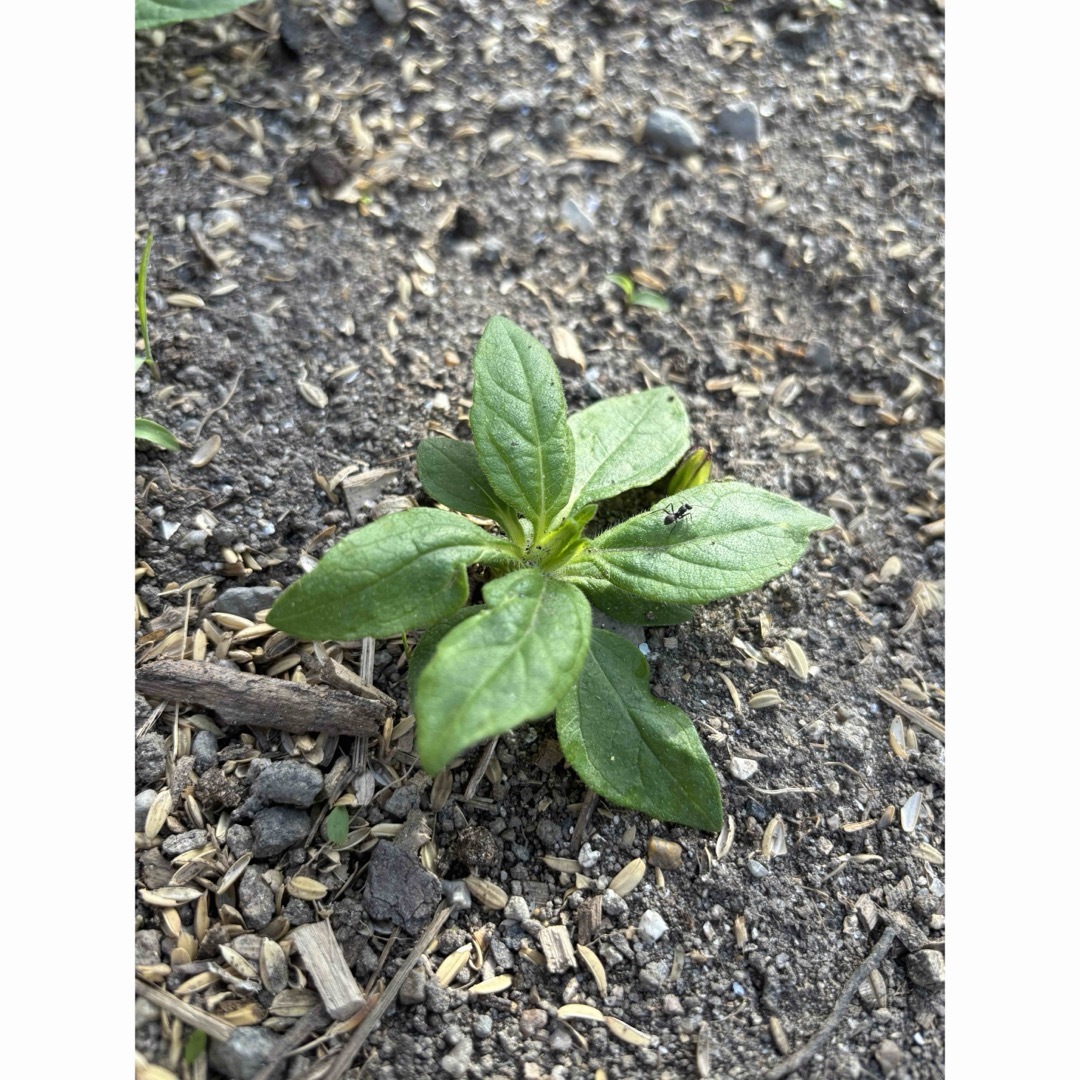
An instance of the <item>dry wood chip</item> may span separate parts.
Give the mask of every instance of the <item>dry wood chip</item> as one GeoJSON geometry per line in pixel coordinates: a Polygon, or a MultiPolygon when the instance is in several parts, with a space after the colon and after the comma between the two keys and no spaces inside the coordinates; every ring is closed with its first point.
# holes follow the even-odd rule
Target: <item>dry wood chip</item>
{"type": "Polygon", "coordinates": [[[567,927],[560,925],[541,927],[539,943],[545,957],[547,969],[550,973],[559,974],[577,966],[567,927]]]}
{"type": "Polygon", "coordinates": [[[329,922],[321,922],[296,926],[292,932],[292,940],[319,993],[327,1013],[336,1020],[343,1020],[354,1014],[364,1003],[365,999],[346,961],[340,945],[329,922]]]}

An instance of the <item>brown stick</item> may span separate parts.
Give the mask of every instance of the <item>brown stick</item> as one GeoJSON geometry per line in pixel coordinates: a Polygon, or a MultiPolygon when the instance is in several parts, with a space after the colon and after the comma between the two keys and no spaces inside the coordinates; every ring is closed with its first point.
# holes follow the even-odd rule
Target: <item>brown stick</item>
{"type": "Polygon", "coordinates": [[[888,926],[868,956],[855,970],[825,1022],[806,1044],[788,1057],[766,1075],[766,1080],[781,1080],[809,1062],[812,1057],[822,1049],[842,1019],[844,1012],[861,984],[867,979],[872,971],[879,966],[897,934],[892,926],[888,926]]]}
{"type": "Polygon", "coordinates": [[[304,685],[237,671],[211,663],[183,660],[159,660],[137,670],[136,691],[149,697],[198,705],[213,710],[224,723],[263,727],[298,734],[314,731],[366,736],[379,734],[388,710],[385,704],[367,700],[327,687],[304,685]]]}
{"type": "Polygon", "coordinates": [[[189,1026],[200,1030],[220,1041],[227,1041],[236,1027],[200,1008],[190,1005],[168,992],[135,978],[135,993],[176,1017],[189,1026]]]}

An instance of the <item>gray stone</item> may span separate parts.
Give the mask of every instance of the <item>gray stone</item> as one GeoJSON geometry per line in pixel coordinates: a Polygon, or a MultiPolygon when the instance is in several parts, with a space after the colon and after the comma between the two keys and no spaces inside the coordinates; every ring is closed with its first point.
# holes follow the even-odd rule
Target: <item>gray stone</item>
{"type": "Polygon", "coordinates": [[[135,965],[140,966],[147,966],[161,963],[161,932],[153,929],[136,930],[135,937],[135,965]]]}
{"type": "Polygon", "coordinates": [[[400,25],[407,16],[407,9],[406,0],[373,0],[373,6],[380,18],[389,25],[394,26],[400,25]]]}
{"type": "Polygon", "coordinates": [[[659,913],[651,909],[647,909],[642,915],[638,925],[638,938],[648,944],[653,944],[668,931],[668,925],[659,913]]]}
{"type": "Polygon", "coordinates": [[[624,920],[628,913],[628,905],[625,899],[610,889],[606,889],[602,896],[601,905],[603,913],[613,920],[624,920]]]}
{"type": "Polygon", "coordinates": [[[217,740],[213,733],[208,731],[198,731],[194,737],[192,744],[192,753],[195,760],[195,770],[199,775],[218,764],[217,747],[217,740]]]}
{"type": "Polygon", "coordinates": [[[425,1004],[428,1011],[436,1015],[444,1015],[451,1007],[451,996],[449,990],[435,980],[428,980],[425,985],[425,1004]]]}
{"type": "Polygon", "coordinates": [[[820,341],[811,341],[807,347],[805,355],[806,359],[823,371],[830,371],[835,367],[831,349],[827,343],[820,341]]]}
{"type": "Polygon", "coordinates": [[[664,987],[670,975],[670,964],[666,961],[659,960],[650,962],[643,966],[638,975],[639,982],[651,995],[656,993],[664,987]]]}
{"type": "Polygon", "coordinates": [[[411,784],[405,784],[398,787],[391,795],[384,807],[386,813],[397,820],[404,820],[408,815],[410,811],[419,807],[421,794],[418,788],[411,784]]]}
{"type": "Polygon", "coordinates": [[[167,837],[162,843],[161,848],[163,854],[171,859],[206,844],[209,839],[206,829],[197,829],[167,837]]]}
{"type": "Polygon", "coordinates": [[[399,1003],[409,1006],[415,1006],[424,1002],[426,979],[423,972],[415,967],[407,976],[401,987],[398,996],[399,1003]]]}
{"type": "Polygon", "coordinates": [[[225,590],[215,601],[214,610],[250,619],[254,619],[257,612],[267,609],[271,606],[281,591],[279,588],[267,586],[251,586],[249,587],[236,587],[225,590]]]}
{"type": "Polygon", "coordinates": [[[472,908],[472,898],[464,881],[442,879],[441,884],[443,895],[447,902],[456,908],[466,910],[472,908]]]}
{"type": "Polygon", "coordinates": [[[522,1011],[518,1020],[519,1027],[523,1035],[529,1038],[534,1038],[547,1026],[548,1016],[545,1010],[540,1008],[530,1008],[522,1011]]]}
{"type": "Polygon", "coordinates": [[[226,843],[232,855],[237,858],[251,851],[253,846],[252,832],[247,826],[235,824],[229,826],[226,832],[226,843]]]}
{"type": "Polygon", "coordinates": [[[692,153],[702,148],[703,140],[695,125],[686,117],[677,111],[669,108],[657,108],[650,113],[644,129],[644,140],[664,154],[677,157],[692,153]]]}
{"type": "Polygon", "coordinates": [[[906,962],[907,972],[912,981],[917,985],[928,989],[936,987],[944,983],[945,979],[945,961],[942,953],[934,949],[923,949],[907,955],[906,962]]]}
{"type": "Polygon", "coordinates": [[[255,814],[251,827],[253,841],[252,852],[256,858],[269,858],[277,855],[305,839],[310,826],[308,814],[304,810],[273,806],[259,811],[255,814]]]}
{"type": "Polygon", "coordinates": [[[751,102],[740,102],[724,105],[717,117],[717,128],[721,133],[739,141],[756,144],[761,140],[762,134],[761,120],[757,107],[751,102]]]}
{"type": "MultiPolygon", "coordinates": [[[[212,1067],[231,1080],[250,1080],[275,1053],[280,1038],[264,1027],[238,1027],[230,1036],[227,1042],[211,1041],[209,1060],[212,1067]]],[[[282,1076],[287,1062],[283,1059],[274,1070],[272,1076],[277,1077],[282,1076]]]]}
{"type": "Polygon", "coordinates": [[[142,832],[144,828],[149,809],[156,797],[157,792],[152,789],[144,789],[137,794],[135,798],[135,832],[142,832]]]}
{"type": "Polygon", "coordinates": [[[252,786],[252,800],[265,805],[270,804],[306,808],[312,805],[322,789],[324,775],[314,766],[297,760],[284,760],[271,763],[262,771],[252,786]]]}
{"type": "Polygon", "coordinates": [[[520,88],[504,91],[493,105],[493,111],[501,113],[512,113],[524,108],[532,108],[534,104],[534,98],[531,92],[520,88]]]}
{"type": "Polygon", "coordinates": [[[473,1052],[473,1045],[471,1039],[463,1038],[451,1051],[440,1060],[440,1066],[442,1070],[452,1077],[457,1078],[464,1077],[467,1073],[473,1052]]]}
{"type": "Polygon", "coordinates": [[[511,896],[508,901],[503,913],[506,919],[521,922],[531,917],[531,910],[528,902],[523,896],[511,896]]]}
{"type": "Polygon", "coordinates": [[[472,1032],[475,1038],[480,1039],[485,1039],[490,1037],[493,1031],[493,1020],[490,1014],[485,1013],[475,1018],[472,1025],[472,1032]]]}
{"type": "Polygon", "coordinates": [[[239,907],[248,926],[255,930],[262,930],[274,917],[275,911],[274,892],[264,879],[260,870],[254,866],[249,866],[241,878],[237,890],[239,907]]]}
{"type": "Polygon", "coordinates": [[[574,199],[567,197],[562,202],[560,206],[560,222],[568,227],[576,233],[583,235],[588,235],[594,232],[596,227],[594,222],[589,216],[577,203],[574,199]]]}
{"type": "Polygon", "coordinates": [[[386,840],[380,840],[373,850],[368,866],[363,902],[370,917],[376,920],[388,920],[399,926],[409,935],[419,933],[435,912],[442,895],[439,879],[422,867],[417,858],[386,840]]]}
{"type": "Polygon", "coordinates": [[[135,746],[135,766],[136,782],[142,787],[150,787],[160,781],[165,774],[166,758],[165,737],[155,732],[149,732],[135,746]]]}

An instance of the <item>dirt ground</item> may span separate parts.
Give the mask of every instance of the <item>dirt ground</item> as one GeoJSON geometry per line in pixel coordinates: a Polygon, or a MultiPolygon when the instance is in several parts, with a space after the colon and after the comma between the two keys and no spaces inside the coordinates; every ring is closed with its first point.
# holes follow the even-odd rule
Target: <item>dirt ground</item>
{"type": "Polygon", "coordinates": [[[136,1048],[144,1061],[182,1077],[326,1077],[350,1036],[328,1018],[292,934],[327,919],[361,990],[384,991],[424,928],[371,910],[377,847],[424,812],[421,854],[445,883],[475,875],[502,888],[507,906],[456,909],[355,1056],[347,1077],[757,1077],[930,1079],[944,1074],[944,657],[943,3],[833,0],[764,4],[627,0],[416,0],[354,1],[281,3],[135,36],[136,265],[152,231],[148,305],[158,382],[145,367],[136,377],[136,412],[170,428],[183,451],[136,450],[137,663],[216,656],[228,669],[317,682],[303,649],[260,626],[257,613],[347,530],[424,497],[415,477],[414,447],[432,431],[467,437],[471,352],[489,315],[503,313],[552,348],[561,327],[563,384],[571,411],[607,396],[667,383],[685,398],[696,441],[713,448],[716,471],[784,494],[835,519],[790,574],[671,629],[645,631],[655,692],[692,716],[721,777],[730,828],[711,837],[600,803],[575,839],[585,790],[558,755],[550,721],[504,736],[487,762],[478,748],[436,786],[414,766],[403,642],[332,643],[328,655],[371,679],[389,705],[387,727],[369,738],[305,735],[227,724],[211,709],[137,700],[136,964],[139,980],[170,998],[136,997],[136,1048]],[[250,797],[266,769],[288,760],[322,772],[325,786],[290,804],[302,827],[283,849],[261,839],[250,797]],[[606,888],[656,838],[681,845],[679,866],[648,871],[625,897],[606,888]],[[176,1002],[239,1025],[243,1040],[202,1054],[176,1002]],[[668,313],[628,305],[607,274],[623,272],[670,299],[668,313]],[[551,960],[539,929],[562,926],[600,962],[551,960]],[[349,806],[351,847],[324,839],[328,794],[349,806]],[[800,643],[811,665],[804,682],[783,664],[785,639],[800,643]],[[894,936],[873,976],[850,981],[883,934],[894,936]],[[443,959],[471,943],[470,960],[455,977],[435,977],[443,959]],[[557,1017],[572,1002],[594,1006],[607,1021],[557,1017]],[[783,704],[751,712],[747,699],[772,686],[783,704]],[[794,1057],[839,1006],[839,1014],[804,1062],[794,1057]],[[154,892],[186,888],[175,907],[159,907],[154,892]],[[252,859],[238,885],[224,877],[244,857],[252,859]]]}

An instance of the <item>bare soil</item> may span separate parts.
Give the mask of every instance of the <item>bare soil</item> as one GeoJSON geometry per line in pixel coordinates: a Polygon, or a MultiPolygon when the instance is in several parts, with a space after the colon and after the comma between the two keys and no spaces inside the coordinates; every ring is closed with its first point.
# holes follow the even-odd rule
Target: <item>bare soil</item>
{"type": "MultiPolygon", "coordinates": [[[[716,470],[832,514],[839,529],[816,539],[797,568],[761,591],[711,606],[681,627],[646,631],[655,692],[692,716],[721,776],[731,835],[708,836],[600,803],[574,842],[585,790],[559,757],[550,722],[500,738],[492,761],[474,778],[482,750],[467,755],[442,793],[414,766],[403,642],[335,643],[329,652],[350,670],[370,668],[390,719],[380,735],[320,738],[221,723],[212,710],[139,702],[138,791],[172,790],[171,811],[155,837],[138,841],[136,925],[141,975],[178,1000],[268,1036],[239,1066],[218,1051],[182,1060],[192,1027],[144,997],[137,1000],[136,1047],[146,1060],[185,1077],[251,1076],[319,1001],[289,939],[292,926],[329,919],[361,989],[384,989],[419,935],[372,918],[360,902],[379,828],[424,811],[432,864],[446,881],[476,873],[527,902],[531,918],[591,947],[607,970],[606,995],[586,968],[548,971],[529,926],[478,904],[456,912],[356,1057],[348,1077],[767,1077],[818,1032],[887,925],[897,937],[797,1075],[805,1080],[942,1077],[944,1069],[944,656],[943,4],[932,2],[647,3],[642,0],[421,0],[394,26],[364,0],[253,5],[232,16],[136,35],[136,267],[146,233],[154,232],[148,318],[160,382],[138,373],[136,411],[175,432],[183,451],[136,450],[137,663],[207,654],[242,672],[319,681],[292,646],[214,616],[227,589],[287,586],[334,541],[379,513],[426,499],[415,478],[414,447],[433,430],[467,438],[471,352],[489,315],[504,313],[552,348],[555,326],[572,331],[584,359],[561,358],[569,408],[664,382],[678,388],[716,470]],[[326,790],[309,808],[311,833],[281,853],[252,860],[273,898],[273,921],[257,929],[232,888],[214,889],[245,844],[233,818],[263,759],[309,762],[342,787],[360,844],[340,853],[325,841],[326,790]],[[230,967],[221,943],[248,949],[273,935],[289,960],[290,1011],[259,968],[230,967]],[[681,865],[648,874],[622,901],[603,889],[655,837],[681,845],[681,865]],[[701,136],[692,154],[640,138],[647,116],[659,106],[679,111],[701,136]],[[628,272],[672,301],[668,314],[628,305],[606,274],[628,272]],[[205,872],[196,876],[162,852],[163,841],[205,828],[205,872]],[[649,1037],[638,1047],[609,1025],[556,1018],[566,1002],[585,1002],[649,1037]],[[207,897],[167,911],[140,899],[178,876],[207,897]],[[479,960],[445,989],[433,977],[444,956],[473,939],[479,960]],[[754,104],[761,130],[733,138],[731,105],[754,104]],[[800,643],[812,668],[802,682],[781,661],[785,639],[800,643]],[[602,920],[586,943],[579,912],[603,894],[602,920]],[[510,986],[488,996],[468,993],[469,985],[505,973],[510,986]],[[660,914],[668,929],[654,942],[639,929],[646,910],[660,914]],[[752,712],[749,697],[772,686],[783,704],[752,712]],[[213,765],[192,750],[201,730],[215,735],[213,765]],[[345,496],[349,477],[378,468],[387,473],[345,496]],[[294,877],[321,882],[327,895],[305,899],[294,877]],[[578,858],[580,874],[553,869],[543,857],[578,858]],[[900,810],[922,794],[916,823],[900,810]]],[[[325,1076],[347,1032],[283,1059],[275,1076],[325,1076]]]]}

